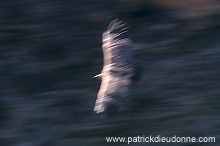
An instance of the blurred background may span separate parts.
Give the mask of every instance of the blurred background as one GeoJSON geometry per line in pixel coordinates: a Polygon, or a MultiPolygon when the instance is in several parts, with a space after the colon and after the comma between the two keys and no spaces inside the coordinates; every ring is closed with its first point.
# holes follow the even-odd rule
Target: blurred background
{"type": "MultiPolygon", "coordinates": [[[[220,135],[220,13],[220,0],[214,0],[116,0],[61,0],[9,0],[0,2],[0,127],[0,142],[2,146],[52,146],[95,145],[127,145],[127,143],[106,143],[105,136],[140,136],[144,135],[179,136],[216,136],[216,143],[161,143],[165,145],[185,146],[196,145],[219,145],[220,135]],[[92,112],[101,81],[91,78],[102,70],[102,34],[111,18],[119,18],[129,25],[129,35],[135,44],[135,58],[142,63],[144,74],[140,82],[133,86],[128,99],[115,119],[109,121],[92,112]]],[[[146,145],[146,143],[133,143],[132,145],[146,145]]],[[[159,145],[154,143],[147,143],[147,145],[159,145]]]]}

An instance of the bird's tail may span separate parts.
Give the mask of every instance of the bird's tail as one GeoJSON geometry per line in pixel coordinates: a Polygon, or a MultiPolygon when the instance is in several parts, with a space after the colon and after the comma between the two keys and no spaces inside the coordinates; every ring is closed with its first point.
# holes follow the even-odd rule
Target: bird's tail
{"type": "Polygon", "coordinates": [[[117,103],[119,103],[116,99],[112,98],[107,99],[109,100],[100,101],[100,103],[97,99],[94,109],[94,112],[101,114],[106,117],[109,118],[115,117],[115,116],[117,112],[120,107],[121,106],[117,103]]]}

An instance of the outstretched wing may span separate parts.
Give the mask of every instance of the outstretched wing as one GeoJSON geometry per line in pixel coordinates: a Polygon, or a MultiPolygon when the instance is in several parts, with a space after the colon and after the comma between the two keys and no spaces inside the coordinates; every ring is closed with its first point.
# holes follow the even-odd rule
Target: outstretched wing
{"type": "Polygon", "coordinates": [[[113,116],[115,112],[119,109],[125,98],[127,97],[130,86],[135,73],[135,68],[132,50],[133,46],[131,40],[127,37],[125,24],[117,20],[113,20],[109,25],[107,30],[103,34],[103,45],[104,65],[102,71],[100,75],[102,79],[101,86],[97,98],[94,109],[95,112],[99,113],[103,113],[109,116],[113,116]]]}

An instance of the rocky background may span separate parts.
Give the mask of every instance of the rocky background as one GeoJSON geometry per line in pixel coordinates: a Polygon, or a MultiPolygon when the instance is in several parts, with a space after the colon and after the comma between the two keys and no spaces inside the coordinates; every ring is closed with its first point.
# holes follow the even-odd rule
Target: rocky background
{"type": "MultiPolygon", "coordinates": [[[[127,145],[127,143],[106,143],[105,136],[158,136],[192,136],[196,137],[205,136],[216,136],[216,143],[159,143],[165,145],[185,146],[194,145],[209,145],[218,146],[220,139],[220,6],[219,0],[186,0],[182,1],[174,0],[91,0],[9,0],[0,2],[0,139],[1,146],[62,146],[85,145],[127,145]],[[135,56],[142,64],[144,71],[141,81],[132,88],[128,99],[114,120],[103,119],[92,111],[100,84],[99,80],[91,79],[95,75],[101,72],[102,65],[101,36],[110,20],[115,18],[119,18],[129,25],[129,34],[135,44],[135,56]]],[[[146,145],[146,143],[133,143],[129,145],[146,145]]],[[[154,143],[147,143],[147,145],[159,145],[154,143]]]]}

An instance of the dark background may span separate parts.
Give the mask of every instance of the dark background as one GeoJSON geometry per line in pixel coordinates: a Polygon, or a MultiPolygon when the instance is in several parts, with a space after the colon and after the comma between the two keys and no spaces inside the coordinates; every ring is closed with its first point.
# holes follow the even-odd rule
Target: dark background
{"type": "Polygon", "coordinates": [[[106,143],[105,136],[146,136],[150,135],[173,136],[192,136],[196,137],[205,136],[216,136],[216,143],[133,143],[129,145],[171,145],[180,146],[201,145],[219,145],[220,133],[220,1],[216,0],[133,0],[24,0],[8,0],[0,3],[0,125],[0,142],[2,146],[62,146],[85,145],[127,145],[127,143],[106,143]],[[128,99],[115,119],[111,120],[103,119],[92,111],[101,80],[91,79],[102,70],[102,33],[106,28],[109,21],[114,18],[119,18],[129,25],[129,35],[134,42],[136,59],[141,62],[144,72],[141,81],[133,86],[128,99]]]}

